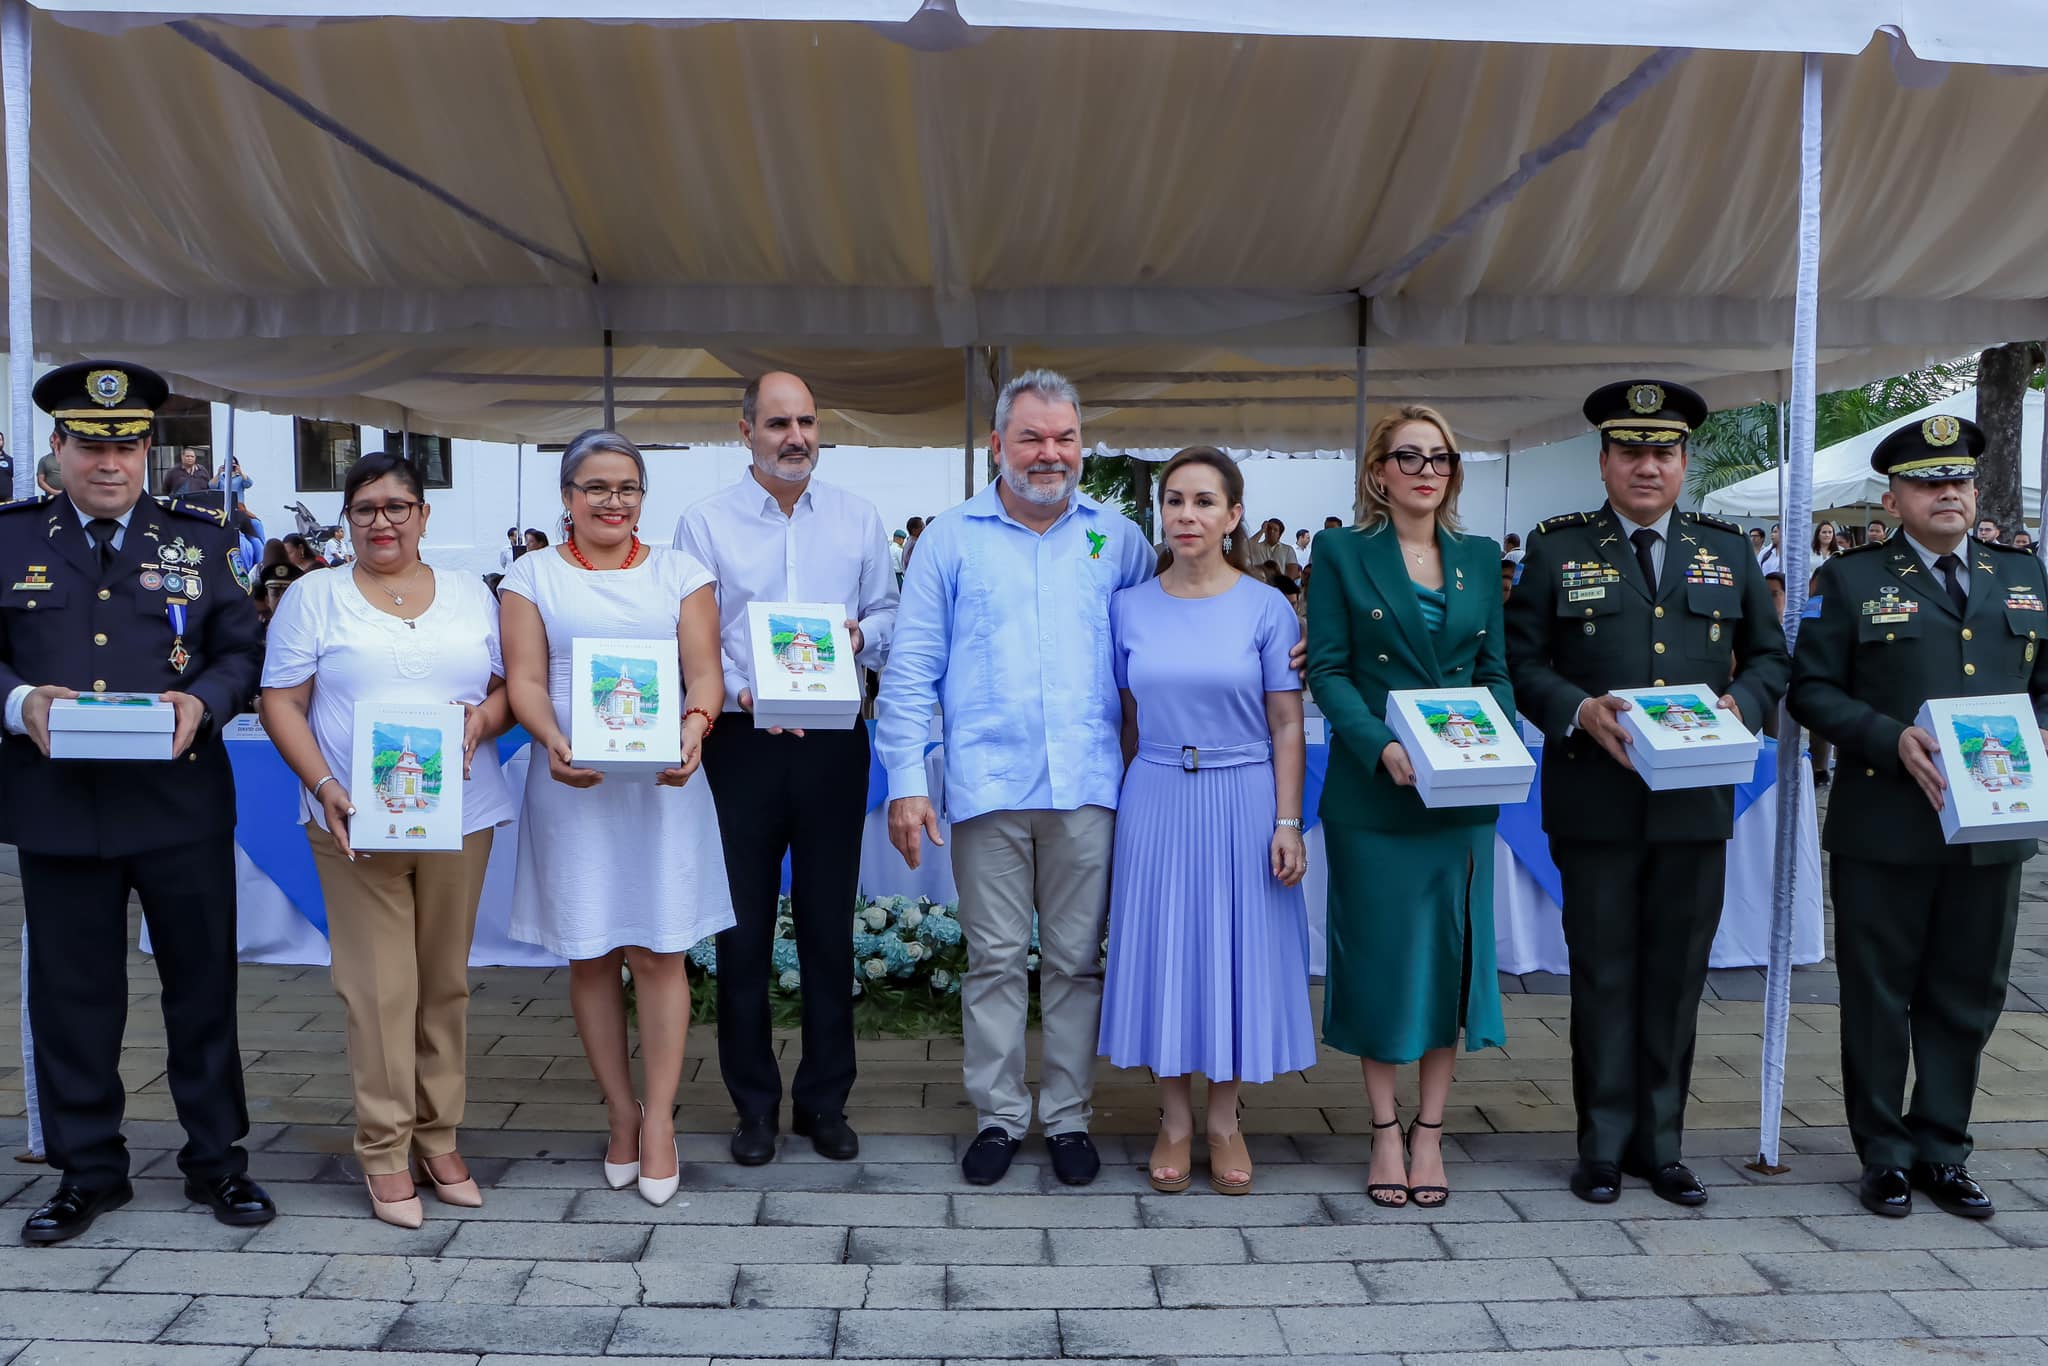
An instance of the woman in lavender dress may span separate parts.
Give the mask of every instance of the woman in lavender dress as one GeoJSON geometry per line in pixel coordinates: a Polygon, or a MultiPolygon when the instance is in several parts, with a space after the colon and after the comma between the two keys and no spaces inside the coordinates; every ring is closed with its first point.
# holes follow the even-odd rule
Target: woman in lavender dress
{"type": "Polygon", "coordinates": [[[1313,1065],[1316,1049],[1308,996],[1308,932],[1300,881],[1306,868],[1300,822],[1305,758],[1300,681],[1288,661],[1301,627],[1282,595],[1246,573],[1241,476],[1234,462],[1215,448],[1193,446],[1170,461],[1161,482],[1162,521],[1168,545],[1160,578],[1116,594],[1110,612],[1129,766],[1119,801],[1100,1050],[1120,1067],[1148,1067],[1160,1078],[1161,1128],[1151,1159],[1151,1185],[1167,1193],[1185,1190],[1191,1179],[1192,1074],[1208,1077],[1207,1131],[1211,1185],[1221,1194],[1244,1194],[1253,1184],[1250,1158],[1238,1126],[1238,1087],[1313,1065]]]}

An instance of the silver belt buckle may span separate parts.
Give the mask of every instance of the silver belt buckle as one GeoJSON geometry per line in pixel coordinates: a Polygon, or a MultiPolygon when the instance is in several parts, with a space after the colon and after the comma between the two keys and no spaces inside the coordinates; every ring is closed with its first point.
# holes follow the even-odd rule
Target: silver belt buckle
{"type": "Polygon", "coordinates": [[[1199,771],[1199,749],[1194,746],[1183,746],[1181,750],[1181,766],[1184,772],[1192,773],[1199,771]]]}

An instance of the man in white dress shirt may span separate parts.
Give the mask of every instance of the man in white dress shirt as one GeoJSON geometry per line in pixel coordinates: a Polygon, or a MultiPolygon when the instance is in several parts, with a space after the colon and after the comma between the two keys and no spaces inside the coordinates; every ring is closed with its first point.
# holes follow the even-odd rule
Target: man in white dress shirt
{"type": "Polygon", "coordinates": [[[773,942],[785,852],[790,856],[792,905],[803,1004],[802,1057],[791,1087],[794,1130],[828,1158],[847,1160],[858,1155],[858,1138],[843,1114],[855,1077],[851,916],[857,887],[870,765],[869,732],[861,722],[846,730],[754,729],[748,606],[752,602],[842,602],[858,667],[880,670],[894,627],[899,591],[883,523],[871,502],[812,478],[820,455],[816,405],[807,385],[793,374],[773,372],[753,380],[744,393],[739,429],[754,462],[740,480],[685,511],[674,542],[716,576],[726,683],[726,714],[704,744],[703,765],[717,809],[737,924],[718,936],[718,1036],[721,1072],[739,1113],[730,1151],[745,1166],[774,1158],[783,1085],[773,1046],[770,1001],[773,942]]]}

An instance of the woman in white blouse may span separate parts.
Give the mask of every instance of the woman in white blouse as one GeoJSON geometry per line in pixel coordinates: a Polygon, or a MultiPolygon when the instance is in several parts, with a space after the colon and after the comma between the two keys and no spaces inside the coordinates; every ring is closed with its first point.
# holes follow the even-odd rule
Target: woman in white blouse
{"type": "Polygon", "coordinates": [[[348,1049],[357,1120],[355,1143],[376,1218],[415,1228],[423,1218],[412,1164],[444,1203],[475,1207],[483,1200],[456,1146],[466,1091],[467,960],[494,829],[514,814],[492,741],[511,724],[499,653],[496,603],[476,575],[433,570],[418,555],[430,513],[416,468],[404,458],[377,452],[359,459],[346,475],[343,504],[356,558],[342,572],[305,576],[287,590],[270,624],[260,712],[269,736],[305,788],[301,804],[326,904],[334,986],[346,1007],[348,1049]],[[463,847],[459,853],[359,852],[350,846],[350,820],[357,812],[348,789],[356,703],[361,700],[464,705],[463,847]]]}
{"type": "Polygon", "coordinates": [[[572,1008],[586,1053],[607,1105],[609,1128],[604,1177],[615,1190],[637,1181],[642,1197],[662,1205],[679,1186],[673,1119],[691,1009],[685,952],[700,940],[734,924],[715,810],[707,784],[696,780],[701,746],[724,702],[718,612],[712,575],[692,556],[638,541],[638,520],[648,481],[638,447],[614,432],[593,431],[579,436],[564,452],[559,480],[566,512],[564,541],[516,560],[500,585],[508,693],[514,713],[536,740],[525,793],[510,934],[569,958],[572,1008]],[[571,745],[571,658],[577,638],[672,639],[677,643],[684,696],[667,723],[680,725],[682,763],[650,781],[578,767],[571,745]],[[644,1072],[644,1107],[634,1096],[621,963],[632,971],[644,1072]]]}

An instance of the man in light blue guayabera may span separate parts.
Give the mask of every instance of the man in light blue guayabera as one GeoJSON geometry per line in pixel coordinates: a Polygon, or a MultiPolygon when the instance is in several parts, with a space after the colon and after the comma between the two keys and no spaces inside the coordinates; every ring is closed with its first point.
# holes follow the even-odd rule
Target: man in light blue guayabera
{"type": "Polygon", "coordinates": [[[1039,926],[1044,1050],[1039,1112],[1055,1171],[1068,1184],[1087,1184],[1101,1165],[1087,1132],[1103,980],[1101,958],[1116,804],[1124,767],[1120,746],[1121,704],[1111,665],[1109,602],[1114,592],[1152,577],[1156,556],[1139,526],[1077,490],[1082,458],[1078,393],[1057,373],[1033,369],[1004,386],[989,444],[1000,478],[926,527],[907,569],[891,658],[881,686],[877,748],[889,776],[891,840],[915,868],[925,835],[944,843],[927,788],[923,756],[934,702],[942,706],[945,738],[945,790],[970,968],[963,979],[964,1081],[980,1130],[963,1160],[963,1173],[975,1185],[1001,1180],[1031,1122],[1032,1097],[1025,1083],[1027,964],[1034,912],[1039,926]]]}

